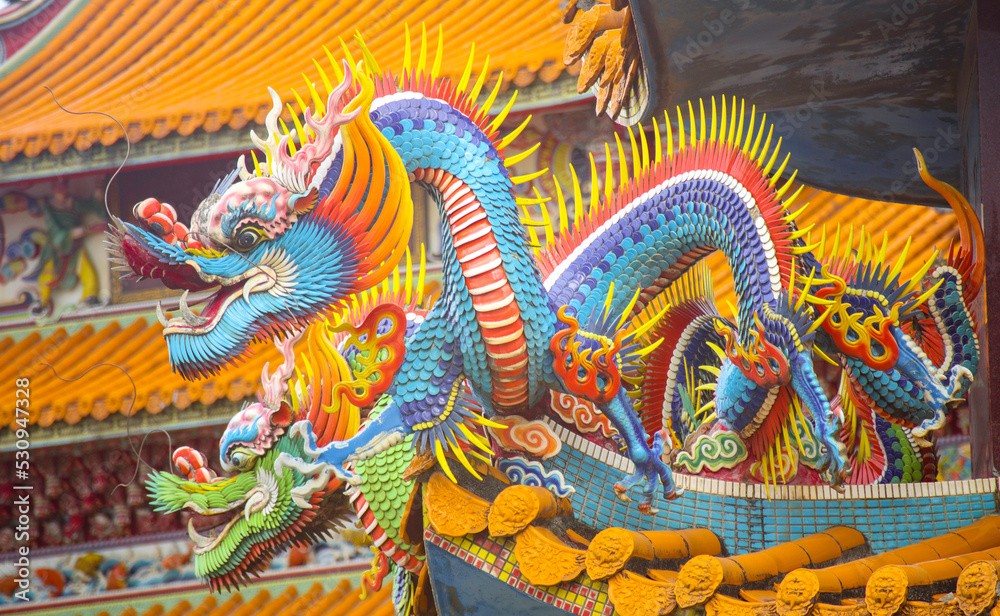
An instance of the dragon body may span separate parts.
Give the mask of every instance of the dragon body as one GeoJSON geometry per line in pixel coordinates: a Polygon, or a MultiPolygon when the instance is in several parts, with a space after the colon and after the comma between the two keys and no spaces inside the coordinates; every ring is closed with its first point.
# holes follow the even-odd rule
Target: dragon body
{"type": "MultiPolygon", "coordinates": [[[[252,340],[298,332],[309,321],[342,311],[352,294],[375,287],[394,271],[405,250],[411,224],[410,182],[418,183],[433,197],[441,216],[443,286],[439,301],[425,314],[408,319],[404,341],[401,311],[379,312],[340,349],[348,359],[360,348],[368,359],[353,370],[340,364],[298,413],[283,412],[284,395],[273,395],[235,419],[223,437],[223,466],[240,474],[261,467],[276,476],[279,466],[303,484],[299,516],[326,498],[337,482],[362,487],[371,460],[406,441],[448,470],[448,455],[476,474],[466,455],[494,454],[480,427],[503,429],[498,417],[539,413],[551,392],[587,401],[607,417],[637,470],[615,486],[621,499],[639,485],[643,511],[653,511],[659,488],[668,499],[676,496],[669,463],[703,440],[735,439],[751,475],[776,482],[775,457],[793,456],[792,435],[800,458],[828,483],[886,480],[895,459],[883,452],[881,468],[852,474],[852,465],[876,458],[863,445],[919,436],[939,426],[952,400],[962,396],[979,361],[969,305],[982,282],[982,239],[967,203],[950,187],[937,185],[959,215],[964,237],[946,262],[931,262],[913,279],[901,280],[896,266],[864,234],[860,250],[813,236],[795,225],[793,178],[778,184],[786,166],[766,122],[735,99],[715,99],[660,129],[651,148],[642,132],[630,174],[622,161],[616,188],[609,168],[602,199],[594,169],[591,207],[586,212],[575,184],[573,224],[560,191],[561,236],[540,250],[532,250],[512,188],[534,176],[514,177],[508,167],[516,161],[497,132],[511,105],[494,119],[485,115],[498,93],[495,88],[482,109],[475,105],[487,73],[471,81],[472,59],[458,84],[438,76],[423,54],[413,67],[408,44],[402,72],[382,71],[365,48],[363,62],[331,63],[340,86],[321,73],[328,95],[325,104],[310,84],[315,113],[303,105],[294,131],[279,130],[280,97],[267,120],[268,138],[253,138],[267,158],[224,179],[184,225],[170,206],[149,198],[136,206],[137,225],[115,221],[113,240],[131,271],[189,291],[222,285],[198,315],[182,301],[179,318],[162,317],[172,365],[188,377],[217,371],[244,354],[252,340]],[[714,313],[707,293],[679,293],[676,280],[715,249],[725,253],[735,279],[737,320],[732,324],[714,313]],[[841,400],[830,404],[812,367],[817,354],[837,363],[844,375],[841,400]],[[360,428],[338,429],[326,411],[342,396],[335,417],[347,417],[343,409],[380,408],[360,428]]],[[[206,487],[174,486],[169,507],[184,506],[182,494],[215,489],[216,477],[206,487]]],[[[278,526],[300,524],[289,513],[278,526]]],[[[224,558],[247,558],[239,549],[224,558]]]]}

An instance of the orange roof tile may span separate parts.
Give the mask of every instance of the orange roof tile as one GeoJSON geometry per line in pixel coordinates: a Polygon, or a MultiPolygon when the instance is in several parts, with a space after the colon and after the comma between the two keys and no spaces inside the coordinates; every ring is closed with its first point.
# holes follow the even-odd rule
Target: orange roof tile
{"type": "MultiPolygon", "coordinates": [[[[72,111],[101,110],[123,121],[133,142],[149,135],[159,138],[175,131],[185,136],[200,128],[212,133],[227,125],[238,130],[252,120],[261,123],[270,106],[266,85],[288,97],[291,86],[302,88],[302,75],[320,81],[311,58],[323,58],[322,43],[333,49],[339,35],[349,39],[358,30],[384,67],[401,66],[404,20],[418,33],[421,22],[426,23],[433,42],[438,25],[443,27],[446,41],[441,73],[458,77],[464,68],[470,43],[491,56],[491,66],[522,87],[537,78],[550,82],[561,74],[564,30],[556,3],[547,0],[466,2],[462,0],[408,0],[394,4],[377,1],[296,3],[253,0],[246,4],[196,0],[157,2],[153,0],[115,0],[85,4],[35,55],[15,56],[0,68],[0,112],[10,120],[0,130],[0,161],[8,161],[21,152],[30,158],[46,150],[58,155],[71,146],[83,151],[98,142],[109,146],[122,136],[114,122],[94,115],[71,115],[60,111],[40,88],[50,85],[63,105],[72,111]]],[[[359,47],[351,40],[348,45],[358,58],[359,47]]]]}
{"type": "MultiPolygon", "coordinates": [[[[11,337],[0,340],[0,395],[6,400],[15,400],[16,379],[30,379],[28,423],[49,426],[56,422],[75,423],[88,416],[101,420],[113,413],[128,412],[135,382],[136,397],[132,412],[143,410],[155,414],[171,404],[183,409],[196,402],[210,404],[222,398],[237,401],[253,394],[258,386],[263,365],[269,361],[273,367],[282,361],[279,351],[271,344],[259,345],[253,357],[218,376],[189,382],[171,371],[161,327],[157,322],[149,326],[144,318],[125,326],[113,322],[99,329],[87,324],[71,335],[61,328],[44,337],[35,331],[16,343],[11,337]],[[60,376],[74,382],[62,382],[52,370],[60,376]],[[124,372],[109,364],[120,366],[124,372]]],[[[0,408],[0,426],[19,427],[12,402],[0,408]]]]}

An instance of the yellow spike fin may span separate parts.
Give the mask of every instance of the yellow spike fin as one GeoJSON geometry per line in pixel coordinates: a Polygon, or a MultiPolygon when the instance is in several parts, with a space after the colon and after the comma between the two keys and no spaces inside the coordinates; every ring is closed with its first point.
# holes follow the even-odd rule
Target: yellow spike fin
{"type": "Polygon", "coordinates": [[[943,279],[937,281],[934,285],[918,297],[915,304],[918,306],[924,304],[938,289],[944,281],[943,279]]]}
{"type": "Polygon", "coordinates": [[[538,142],[528,149],[505,158],[505,162],[508,168],[522,161],[533,153],[539,148],[540,144],[538,142]]]}
{"type": "MultiPolygon", "coordinates": [[[[724,350],[714,343],[709,341],[705,343],[716,353],[720,360],[725,360],[727,356],[724,350]]],[[[708,369],[703,366],[702,369],[708,369]]],[[[719,374],[713,373],[717,376],[719,374]]]]}
{"type": "Polygon", "coordinates": [[[608,291],[604,303],[603,316],[603,320],[607,321],[607,317],[609,312],[613,297],[614,289],[614,281],[612,280],[609,285],[608,291]]]}
{"type": "MultiPolygon", "coordinates": [[[[746,115],[746,108],[747,104],[746,99],[740,98],[740,118],[739,123],[736,127],[736,133],[733,138],[729,143],[729,145],[739,147],[740,143],[743,139],[743,120],[746,115]]],[[[736,109],[736,102],[734,98],[733,103],[733,109],[736,109]]]]}
{"type": "Polygon", "coordinates": [[[886,232],[883,232],[883,240],[877,256],[877,264],[882,265],[885,261],[888,245],[888,237],[886,232]]]}
{"type": "Polygon", "coordinates": [[[888,280],[891,282],[895,277],[899,275],[905,263],[908,252],[911,246],[912,238],[911,236],[907,240],[903,250],[893,267],[888,274],[888,280]]]}
{"type": "Polygon", "coordinates": [[[844,250],[843,259],[845,263],[850,256],[852,252],[853,248],[854,226],[850,225],[848,228],[849,233],[847,242],[844,250]]]}
{"type": "Polygon", "coordinates": [[[337,38],[340,44],[345,57],[348,62],[350,67],[353,69],[357,67],[357,63],[350,51],[344,40],[340,37],[337,38]]]}
{"type": "MultiPolygon", "coordinates": [[[[279,124],[284,132],[285,135],[289,136],[288,143],[288,147],[290,152],[293,157],[297,151],[294,144],[294,140],[291,135],[291,130],[290,132],[288,128],[284,121],[279,118],[279,124]]],[[[292,113],[294,119],[296,117],[294,113],[292,113]]],[[[289,104],[289,109],[291,109],[289,104]]]]}
{"type": "MultiPolygon", "coordinates": [[[[803,336],[807,336],[815,331],[820,328],[820,327],[833,310],[832,308],[828,308],[820,313],[819,317],[809,327],[803,335],[803,336]]],[[[826,359],[833,363],[828,356],[826,359]]],[[[815,346],[812,350],[817,350],[815,346]]]]}
{"type": "Polygon", "coordinates": [[[714,96],[711,99],[711,122],[709,139],[712,143],[716,142],[718,126],[718,122],[716,100],[714,96]]]}
{"type": "Polygon", "coordinates": [[[661,138],[658,122],[653,117],[654,141],[654,161],[657,165],[662,161],[661,138]]]}
{"type": "MultiPolygon", "coordinates": [[[[546,238],[546,245],[551,245],[555,241],[552,225],[551,218],[548,212],[548,207],[544,201],[540,206],[543,218],[544,230],[546,238]]],[[[537,198],[542,198],[538,191],[537,187],[533,187],[533,191],[537,198]]]]}
{"type": "Polygon", "coordinates": [[[639,152],[636,140],[633,132],[631,126],[627,127],[631,149],[633,166],[633,173],[632,178],[638,178],[643,167],[641,154],[639,152]]]}
{"type": "Polygon", "coordinates": [[[418,59],[417,73],[426,73],[427,42],[426,24],[422,23],[421,26],[421,36],[418,59]]]}
{"type": "Polygon", "coordinates": [[[474,470],[460,445],[456,443],[455,447],[451,447],[451,451],[453,451],[456,457],[465,468],[468,471],[478,480],[482,481],[482,477],[474,470]]]}
{"type": "Polygon", "coordinates": [[[322,48],[334,72],[334,76],[335,76],[338,82],[342,81],[345,76],[343,71],[339,63],[335,59],[330,51],[326,46],[327,45],[322,45],[322,48]]]}
{"type": "Polygon", "coordinates": [[[510,176],[512,183],[516,184],[520,184],[528,182],[533,180],[549,172],[547,167],[536,172],[518,176],[510,176]]]}
{"type": "Polygon", "coordinates": [[[501,70],[494,87],[491,93],[478,113],[477,118],[482,118],[488,115],[491,108],[502,85],[503,73],[501,70]]]}
{"type": "MultiPolygon", "coordinates": [[[[788,179],[781,188],[776,191],[776,198],[780,200],[793,184],[797,175],[797,169],[792,172],[792,173],[788,179]]],[[[784,167],[782,165],[782,170],[784,167]]]]}
{"type": "Polygon", "coordinates": [[[556,189],[559,220],[559,231],[560,235],[566,233],[568,230],[568,213],[567,206],[564,195],[557,177],[553,174],[552,178],[556,189]]]}
{"type": "MultiPolygon", "coordinates": [[[[753,158],[753,154],[750,153],[750,141],[753,137],[753,130],[757,120],[757,105],[750,105],[750,125],[747,129],[747,136],[743,143],[743,153],[747,155],[748,157],[753,158]]],[[[756,140],[760,141],[759,135],[756,140]]]]}
{"type": "Polygon", "coordinates": [[[776,172],[771,177],[768,184],[771,188],[775,185],[777,181],[783,173],[786,166],[790,158],[790,153],[785,155],[785,157],[782,163],[776,172]]]}
{"type": "Polygon", "coordinates": [[[583,217],[583,206],[582,191],[579,180],[574,168],[570,166],[571,175],[573,184],[574,212],[574,227],[583,217]]]}
{"type": "MultiPolygon", "coordinates": [[[[737,123],[736,110],[736,98],[735,95],[732,99],[730,114],[729,130],[726,139],[726,143],[731,146],[734,142],[737,123]]],[[[740,120],[740,126],[742,126],[742,117],[740,120]]]]}
{"type": "Polygon", "coordinates": [[[831,358],[817,346],[814,345],[813,350],[815,352],[825,361],[831,365],[836,366],[840,365],[831,358]]]}
{"type": "Polygon", "coordinates": [[[613,193],[613,182],[614,184],[611,157],[611,153],[609,144],[605,143],[606,156],[605,175],[605,186],[604,188],[605,204],[610,204],[613,193]]]}
{"type": "Polygon", "coordinates": [[[515,202],[519,205],[532,205],[544,203],[552,199],[550,197],[540,197],[535,198],[529,197],[519,197],[521,196],[515,198],[515,202]]]}
{"type": "Polygon", "coordinates": [[[645,135],[645,130],[640,126],[638,130],[639,134],[641,149],[641,169],[646,170],[649,165],[649,159],[648,144],[645,135]]]}
{"type": "Polygon", "coordinates": [[[800,185],[792,195],[787,199],[782,202],[782,209],[786,209],[794,203],[802,192],[805,186],[800,185]]]}
{"type": "Polygon", "coordinates": [[[412,299],[413,283],[412,255],[409,246],[407,246],[405,251],[406,267],[406,276],[404,284],[404,300],[405,304],[409,305],[412,299]]]}
{"type": "Polygon", "coordinates": [[[475,55],[475,43],[473,42],[470,46],[470,51],[468,59],[457,87],[457,91],[461,93],[465,92],[470,79],[475,55]]]}
{"type": "Polygon", "coordinates": [[[766,165],[762,170],[762,175],[768,176],[779,154],[783,138],[779,137],[774,149],[766,165]]]}
{"type": "MultiPolygon", "coordinates": [[[[597,172],[596,163],[593,153],[589,153],[591,176],[591,185],[589,210],[591,213],[596,209],[595,206],[596,201],[600,199],[599,188],[599,181],[597,172]]],[[[582,222],[582,217],[578,217],[576,220],[576,225],[579,226],[582,222]]]]}
{"type": "Polygon", "coordinates": [[[434,446],[436,458],[444,472],[453,483],[458,483],[449,466],[443,450],[441,440],[435,440],[434,446]]]}
{"type": "Polygon", "coordinates": [[[691,100],[687,100],[689,127],[690,137],[690,145],[693,149],[697,143],[695,127],[696,118],[691,100]]]}
{"type": "Polygon", "coordinates": [[[706,140],[706,121],[704,101],[700,97],[699,102],[700,123],[699,130],[699,142],[703,144],[706,140]]]}
{"type": "Polygon", "coordinates": [[[470,99],[474,104],[479,96],[482,88],[485,84],[486,78],[488,77],[490,57],[488,53],[484,64],[470,93],[470,99]]]}
{"type": "Polygon", "coordinates": [[[674,150],[673,141],[673,135],[672,128],[669,115],[665,109],[664,113],[665,117],[665,128],[667,136],[667,144],[666,151],[668,159],[672,155],[674,150]]]}
{"type": "Polygon", "coordinates": [[[792,247],[791,251],[793,254],[800,255],[814,250],[818,247],[819,243],[809,245],[800,247],[792,247]]]}
{"type": "Polygon", "coordinates": [[[422,304],[425,279],[426,262],[425,245],[421,242],[421,250],[420,267],[418,276],[417,293],[417,303],[418,305],[422,304]]]}
{"type": "MultiPolygon", "coordinates": [[[[300,144],[303,145],[310,141],[309,137],[310,133],[305,130],[299,118],[299,115],[295,113],[290,104],[286,105],[292,116],[292,120],[295,128],[295,135],[298,139],[300,144]]],[[[296,99],[301,102],[301,97],[293,90],[296,99]]],[[[289,139],[290,145],[293,139],[289,139]]]]}
{"type": "Polygon", "coordinates": [[[366,67],[375,74],[381,74],[382,72],[374,56],[364,41],[359,31],[356,31],[354,38],[361,50],[366,67]]]}
{"type": "Polygon", "coordinates": [[[718,137],[718,142],[722,142],[725,140],[727,132],[727,122],[728,118],[727,109],[727,100],[724,94],[721,98],[722,102],[721,111],[719,118],[720,125],[718,137]]]}
{"type": "Polygon", "coordinates": [[[679,106],[678,105],[676,109],[677,113],[679,138],[678,136],[678,147],[681,152],[685,151],[686,144],[684,123],[683,115],[679,106]]]}
{"type": "Polygon", "coordinates": [[[766,123],[767,117],[766,113],[762,115],[762,116],[760,125],[756,137],[748,154],[748,156],[752,161],[756,158],[763,134],[766,123]]]}
{"type": "Polygon", "coordinates": [[[615,136],[618,156],[619,176],[619,191],[625,190],[629,183],[629,179],[625,154],[621,140],[616,131],[615,136]]]}
{"type": "MultiPolygon", "coordinates": [[[[537,224],[525,224],[531,244],[536,247],[540,246],[538,236],[534,228],[537,224]]],[[[526,204],[521,206],[524,214],[524,219],[522,219],[522,224],[526,220],[531,222],[531,217],[526,204]]]]}
{"type": "Polygon", "coordinates": [[[515,90],[507,104],[499,114],[495,118],[493,122],[489,126],[488,134],[499,129],[501,124],[505,119],[513,106],[519,93],[515,90]]]}
{"type": "Polygon", "coordinates": [[[518,137],[531,120],[532,116],[530,114],[523,122],[500,141],[499,146],[500,150],[506,148],[512,141],[518,137]]]}
{"type": "Polygon", "coordinates": [[[333,90],[333,87],[328,76],[325,71],[316,59],[312,59],[313,62],[319,74],[325,90],[328,97],[333,90]]]}
{"type": "Polygon", "coordinates": [[[261,168],[258,159],[256,155],[256,151],[252,150],[251,154],[254,164],[255,174],[258,178],[262,176],[261,168]]]}
{"type": "Polygon", "coordinates": [[[811,223],[811,224],[803,228],[793,232],[789,234],[789,239],[793,240],[798,239],[810,233],[810,231],[814,228],[816,223],[811,223]]]}
{"type": "Polygon", "coordinates": [[[774,128],[772,124],[768,130],[768,134],[764,144],[760,151],[759,156],[756,161],[756,165],[759,169],[763,164],[763,162],[769,151],[770,146],[774,128]]]}
{"type": "Polygon", "coordinates": [[[318,92],[313,84],[303,72],[302,76],[310,93],[311,100],[313,104],[314,113],[313,117],[316,118],[322,117],[325,113],[325,106],[318,92]]]}
{"type": "Polygon", "coordinates": [[[404,51],[403,68],[404,72],[409,73],[411,66],[411,38],[408,23],[404,22],[404,51]]]}
{"type": "MultiPolygon", "coordinates": [[[[465,436],[467,441],[471,444],[483,450],[488,453],[492,453],[487,443],[483,442],[482,438],[466,426],[464,422],[457,425],[465,436]]],[[[496,424],[492,422],[486,422],[486,425],[500,429],[506,429],[507,426],[500,424],[496,424]]],[[[477,414],[476,421],[480,419],[477,414]]]]}
{"type": "Polygon", "coordinates": [[[632,335],[637,339],[640,338],[656,324],[666,313],[671,306],[667,305],[659,312],[649,320],[633,331],[632,335]]]}
{"type": "Polygon", "coordinates": [[[395,296],[398,296],[400,289],[399,267],[394,268],[392,278],[393,278],[392,285],[392,291],[395,296]]]}
{"type": "Polygon", "coordinates": [[[623,311],[620,319],[617,325],[617,329],[621,329],[629,319],[631,317],[632,311],[636,303],[641,292],[641,288],[637,288],[633,297],[623,311]]]}
{"type": "Polygon", "coordinates": [[[436,80],[439,75],[443,56],[443,28],[439,25],[438,31],[437,48],[436,46],[435,56],[431,71],[431,78],[436,80]]]}

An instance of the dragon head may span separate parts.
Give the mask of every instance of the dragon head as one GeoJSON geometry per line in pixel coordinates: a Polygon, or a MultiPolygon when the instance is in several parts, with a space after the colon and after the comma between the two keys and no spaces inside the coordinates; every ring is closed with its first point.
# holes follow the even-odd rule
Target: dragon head
{"type": "Polygon", "coordinates": [[[788,291],[781,294],[775,305],[764,304],[735,331],[718,318],[715,322],[716,331],[725,341],[725,351],[716,389],[716,415],[731,428],[747,437],[754,432],[771,410],[781,388],[787,386],[801,399],[814,415],[825,421],[830,412],[830,406],[816,378],[812,363],[812,354],[815,332],[828,315],[833,302],[817,299],[810,294],[815,283],[814,274],[805,279],[802,288],[795,290],[796,275],[792,273],[788,291]],[[813,308],[805,304],[809,298],[827,307],[822,314],[815,317],[813,308]]]}
{"type": "Polygon", "coordinates": [[[173,368],[188,378],[215,372],[245,354],[251,341],[285,333],[329,311],[331,305],[384,279],[402,257],[412,223],[412,207],[407,176],[401,160],[369,118],[375,85],[361,63],[353,74],[345,62],[342,83],[331,90],[325,107],[315,98],[321,118],[304,109],[304,125],[295,117],[296,129],[278,136],[282,101],[272,89],[273,107],[266,119],[267,140],[252,135],[255,145],[266,154],[266,162],[248,170],[242,156],[236,171],[217,183],[213,191],[196,209],[188,226],[179,222],[173,206],[148,198],[134,207],[138,225],[116,220],[110,235],[121,261],[135,276],[159,279],[166,287],[184,290],[177,317],[169,319],[159,310],[173,368]],[[188,307],[187,292],[215,289],[198,315],[188,307]],[[346,95],[351,88],[358,93],[345,104],[346,95]]]}
{"type": "MultiPolygon", "coordinates": [[[[288,404],[288,380],[294,372],[294,345],[298,335],[277,343],[286,360],[273,376],[263,369],[263,393],[232,418],[220,440],[220,463],[229,476],[220,477],[208,466],[205,454],[184,446],[174,452],[174,464],[184,476],[153,471],[146,483],[156,511],[171,512],[187,509],[195,514],[188,523],[188,534],[194,544],[196,573],[207,578],[212,589],[238,585],[267,568],[272,557],[290,545],[310,545],[335,529],[353,511],[339,481],[332,475],[332,467],[318,462],[306,452],[306,440],[294,422],[300,419],[321,420],[336,427],[330,431],[334,438],[347,436],[358,425],[358,407],[342,406],[337,413],[329,414],[329,381],[338,382],[348,376],[351,369],[340,355],[329,355],[335,359],[333,368],[314,366],[308,372],[319,374],[317,382],[297,383],[297,401],[288,404]],[[302,392],[307,392],[308,402],[303,400],[302,392]]],[[[315,358],[314,341],[310,336],[310,352],[315,358]]]]}

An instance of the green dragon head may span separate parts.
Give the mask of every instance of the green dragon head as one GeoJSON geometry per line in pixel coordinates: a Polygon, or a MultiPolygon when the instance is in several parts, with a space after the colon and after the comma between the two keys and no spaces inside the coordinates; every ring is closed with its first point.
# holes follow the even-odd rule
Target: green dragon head
{"type": "MultiPolygon", "coordinates": [[[[298,400],[294,411],[286,399],[289,379],[294,371],[294,337],[276,343],[285,355],[285,362],[272,377],[264,367],[262,395],[232,418],[220,441],[221,466],[231,476],[221,477],[208,467],[206,455],[187,446],[176,450],[172,460],[185,476],[153,471],[146,483],[155,510],[167,513],[186,509],[194,514],[188,524],[188,533],[194,544],[196,574],[207,578],[212,590],[239,585],[267,568],[273,556],[291,545],[306,546],[316,542],[347,520],[352,510],[340,481],[333,476],[331,467],[317,461],[303,450],[305,442],[298,419],[316,419],[317,410],[343,429],[334,431],[341,434],[357,424],[356,407],[345,413],[329,414],[326,405],[298,400]]],[[[295,388],[299,391],[321,391],[321,381],[295,388]]],[[[345,361],[340,357],[336,365],[349,372],[345,361]]],[[[320,375],[324,381],[334,375],[320,375]]]]}

